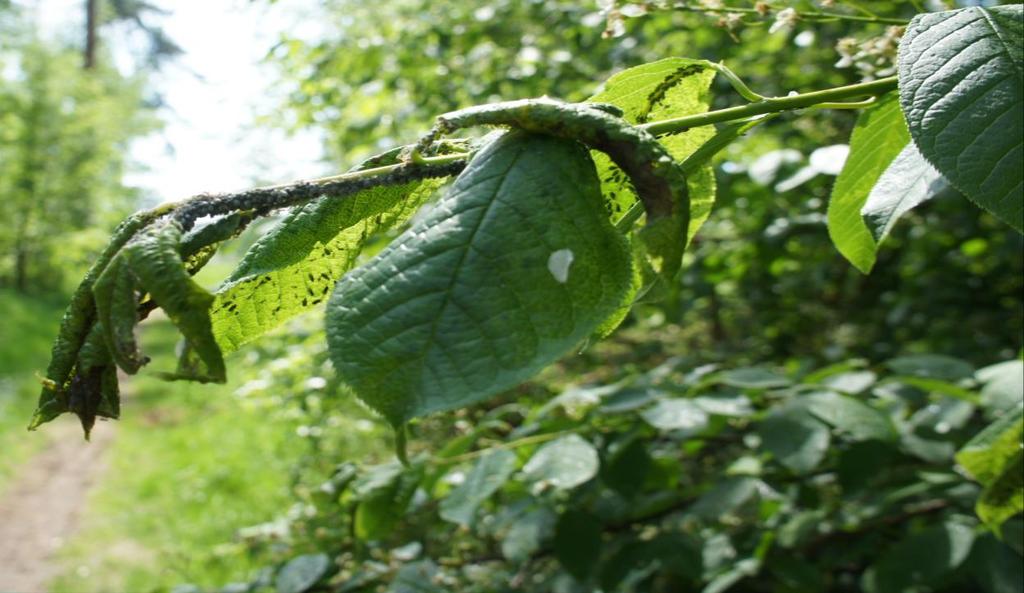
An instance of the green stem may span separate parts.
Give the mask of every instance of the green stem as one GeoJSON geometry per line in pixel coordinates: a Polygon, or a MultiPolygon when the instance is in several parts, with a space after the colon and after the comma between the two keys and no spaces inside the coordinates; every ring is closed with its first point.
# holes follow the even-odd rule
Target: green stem
{"type": "MultiPolygon", "coordinates": [[[[637,126],[652,134],[657,135],[677,133],[696,127],[749,118],[758,115],[784,112],[812,107],[822,104],[835,104],[840,101],[856,98],[877,96],[896,89],[897,84],[896,77],[889,77],[878,80],[788,96],[769,98],[743,105],[678,118],[656,121],[637,126]]],[[[364,170],[311,180],[310,183],[326,183],[370,177],[389,173],[403,165],[388,165],[364,170]]],[[[469,153],[453,153],[445,155],[422,158],[423,163],[437,165],[451,163],[469,158],[469,153]]],[[[843,107],[854,107],[865,106],[869,103],[854,104],[843,107]]],[[[288,185],[272,186],[280,189],[288,185]]],[[[830,105],[832,109],[839,105],[830,105]]]]}
{"type": "Polygon", "coordinates": [[[565,430],[548,433],[533,435],[512,441],[500,443],[487,448],[480,449],[464,454],[441,458],[433,458],[430,462],[434,465],[446,466],[472,460],[496,449],[515,449],[520,447],[549,441],[559,437],[574,433],[574,430],[565,430]]]}
{"type": "Polygon", "coordinates": [[[653,122],[639,126],[655,136],[681,132],[691,128],[745,118],[763,114],[796,110],[811,107],[823,103],[832,103],[855,98],[877,96],[896,89],[898,79],[894,76],[873,81],[783,97],[769,98],[759,102],[671,119],[653,122]]]}
{"type": "MultiPolygon", "coordinates": [[[[874,15],[854,15],[822,11],[806,12],[797,11],[797,18],[801,20],[823,22],[839,20],[884,24],[905,25],[910,21],[905,19],[885,17],[874,15]]],[[[694,5],[682,3],[672,6],[672,9],[687,12],[695,12],[711,14],[747,14],[762,17],[767,15],[756,8],[723,6],[719,7],[709,7],[701,5],[694,5]]]]}

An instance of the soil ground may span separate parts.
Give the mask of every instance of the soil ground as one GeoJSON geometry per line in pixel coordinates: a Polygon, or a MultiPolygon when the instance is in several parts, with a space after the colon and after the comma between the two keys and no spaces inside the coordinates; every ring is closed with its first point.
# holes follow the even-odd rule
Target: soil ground
{"type": "Polygon", "coordinates": [[[106,469],[106,452],[115,435],[115,422],[97,423],[90,442],[85,441],[76,418],[68,415],[41,429],[49,434],[49,444],[18,469],[0,496],[0,593],[43,593],[47,583],[62,569],[54,556],[61,546],[75,531],[90,490],[106,469]]]}

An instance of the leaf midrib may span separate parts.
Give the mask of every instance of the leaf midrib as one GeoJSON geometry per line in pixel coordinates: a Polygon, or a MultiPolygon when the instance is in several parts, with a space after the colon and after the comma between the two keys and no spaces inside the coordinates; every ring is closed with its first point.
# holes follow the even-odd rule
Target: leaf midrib
{"type": "MultiPolygon", "coordinates": [[[[508,178],[510,172],[524,153],[524,147],[519,147],[518,151],[508,162],[508,166],[500,175],[500,181],[484,211],[480,216],[463,245],[463,252],[453,269],[450,279],[442,294],[442,301],[437,314],[432,321],[429,334],[419,355],[414,361],[420,368],[424,368],[424,362],[435,342],[440,323],[449,305],[452,301],[452,291],[470,251],[476,236],[483,225],[484,221],[488,219],[495,204],[499,201],[497,197],[501,192],[508,178]]],[[[395,367],[380,377],[381,382],[404,365],[395,367]]],[[[423,407],[423,392],[416,391],[418,407],[423,407]]]]}

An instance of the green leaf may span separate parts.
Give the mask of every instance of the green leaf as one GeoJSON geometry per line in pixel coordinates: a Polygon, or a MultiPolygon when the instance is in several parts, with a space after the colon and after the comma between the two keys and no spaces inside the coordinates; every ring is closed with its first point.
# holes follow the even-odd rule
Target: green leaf
{"type": "Polygon", "coordinates": [[[431,560],[423,560],[418,562],[404,565],[398,570],[388,588],[386,593],[444,593],[444,589],[438,584],[436,578],[440,569],[431,560]]]}
{"type": "Polygon", "coordinates": [[[512,132],[501,137],[477,154],[440,203],[425,217],[365,265],[347,275],[338,284],[327,311],[328,344],[335,368],[361,399],[397,426],[412,417],[465,406],[485,399],[528,378],[588,336],[622,304],[631,283],[631,260],[625,239],[615,231],[601,210],[598,183],[587,151],[573,142],[512,132]]]}
{"type": "Polygon", "coordinates": [[[690,400],[677,399],[663,399],[642,413],[643,419],[656,428],[663,431],[681,430],[691,433],[699,432],[708,425],[708,414],[700,407],[690,400]]]}
{"type": "Polygon", "coordinates": [[[489,452],[480,458],[466,477],[464,482],[449,494],[440,504],[440,516],[445,520],[467,526],[472,524],[476,509],[505,483],[517,467],[517,457],[512,451],[497,449],[489,452]]]}
{"type": "Polygon", "coordinates": [[[555,513],[547,507],[540,507],[518,515],[502,538],[501,545],[502,555],[507,559],[513,562],[522,562],[526,560],[536,551],[540,549],[544,541],[549,537],[556,519],[555,513]]]}
{"type": "Polygon", "coordinates": [[[182,228],[177,222],[172,221],[144,233],[125,246],[121,251],[126,263],[137,280],[137,285],[147,292],[184,336],[188,348],[195,352],[204,365],[207,374],[200,379],[218,382],[226,381],[226,372],[221,351],[214,337],[210,319],[210,308],[215,298],[192,279],[186,270],[180,255],[182,228]]]}
{"type": "Polygon", "coordinates": [[[869,593],[888,593],[915,590],[934,583],[941,577],[958,567],[968,557],[975,537],[974,530],[969,526],[957,522],[949,521],[940,525],[931,526],[909,536],[891,547],[868,569],[863,578],[863,587],[869,593]]]}
{"type": "Polygon", "coordinates": [[[843,372],[825,377],[820,381],[822,385],[843,393],[854,394],[862,393],[874,384],[877,380],[877,375],[870,371],[852,371],[848,372],[843,372]]]}
{"type": "Polygon", "coordinates": [[[731,513],[743,505],[757,494],[759,481],[755,478],[744,476],[737,476],[723,479],[717,482],[711,489],[706,492],[688,509],[688,513],[701,518],[715,520],[726,514],[731,513]]]}
{"type": "Polygon", "coordinates": [[[805,396],[809,412],[816,417],[848,435],[854,440],[874,440],[890,441],[895,440],[898,434],[888,417],[880,411],[852,397],[826,392],[812,394],[805,396]]]}
{"type": "Polygon", "coordinates": [[[599,460],[597,451],[590,443],[577,435],[571,434],[548,443],[539,448],[523,468],[526,477],[538,487],[552,487],[559,490],[571,489],[591,479],[597,474],[599,467],[599,460]]]}
{"type": "Polygon", "coordinates": [[[293,558],[281,568],[276,577],[275,582],[277,593],[302,593],[312,588],[327,572],[330,568],[331,562],[329,557],[325,554],[309,554],[293,558]]]}
{"type": "Polygon", "coordinates": [[[1004,412],[1000,417],[968,442],[956,455],[956,461],[976,480],[984,487],[976,508],[979,517],[997,531],[1005,520],[1024,510],[1024,456],[1022,452],[1024,433],[1024,405],[1019,405],[1013,410],[1004,412]]]}
{"type": "Polygon", "coordinates": [[[138,349],[134,333],[138,318],[137,280],[123,254],[119,253],[111,261],[92,287],[96,305],[98,326],[111,356],[116,364],[128,374],[135,374],[145,362],[138,349]]]}
{"type": "MultiPolygon", "coordinates": [[[[355,266],[363,247],[379,233],[404,223],[429,200],[446,179],[421,179],[394,185],[379,185],[340,199],[323,197],[293,209],[285,219],[251,247],[237,267],[216,292],[211,317],[216,337],[224,352],[231,352],[276,327],[288,319],[325,301],[338,279],[355,266]]],[[[387,164],[373,160],[353,170],[359,170],[370,165],[387,164]]]]}
{"type": "Polygon", "coordinates": [[[832,241],[841,254],[863,273],[869,273],[875,262],[876,244],[871,232],[861,217],[861,211],[873,187],[894,160],[909,142],[910,138],[895,93],[889,93],[879,99],[878,103],[862,110],[852,133],[848,158],[834,185],[828,208],[828,230],[832,241]]]}
{"type": "Polygon", "coordinates": [[[597,517],[587,512],[575,510],[569,510],[561,515],[556,523],[553,541],[553,548],[555,555],[566,571],[580,580],[585,580],[597,566],[602,547],[602,529],[600,521],[597,517]]]}
{"type": "Polygon", "coordinates": [[[735,369],[723,372],[717,377],[718,383],[742,389],[751,389],[756,390],[786,387],[791,385],[791,381],[785,376],[765,368],[752,367],[735,369]]]}
{"type": "Polygon", "coordinates": [[[967,564],[973,575],[987,593],[1019,593],[1021,589],[1021,584],[1024,580],[1024,563],[1011,547],[999,541],[989,534],[979,538],[975,543],[970,557],[967,564]]]}
{"type": "Polygon", "coordinates": [[[600,581],[603,591],[633,591],[637,589],[620,586],[625,582],[629,582],[631,575],[649,575],[652,569],[677,576],[692,582],[699,580],[704,568],[700,545],[688,537],[678,533],[662,533],[649,540],[638,539],[627,542],[600,564],[600,581]]]}
{"type": "Polygon", "coordinates": [[[947,381],[952,381],[969,378],[974,374],[974,367],[961,359],[943,355],[926,354],[911,355],[894,358],[885,363],[888,367],[897,373],[947,381]]]}
{"type": "Polygon", "coordinates": [[[623,495],[629,497],[634,495],[641,491],[653,463],[643,440],[636,438],[631,438],[624,442],[617,442],[610,448],[607,456],[601,468],[601,478],[611,488],[623,495]]]}
{"type": "Polygon", "coordinates": [[[916,206],[934,197],[947,188],[947,181],[921,155],[914,143],[908,143],[880,177],[868,196],[862,209],[861,214],[877,245],[881,244],[900,217],[916,206]]]}
{"type": "MultiPolygon", "coordinates": [[[[708,61],[680,58],[666,58],[619,72],[608,79],[598,93],[587,100],[591,102],[607,103],[622,109],[624,119],[632,124],[702,113],[710,108],[710,85],[716,72],[708,61]]],[[[689,230],[687,236],[692,239],[709,215],[715,196],[715,183],[713,169],[707,163],[712,153],[699,162],[691,161],[686,172],[691,206],[689,230]]],[[[593,156],[602,184],[606,207],[613,220],[619,220],[638,199],[626,175],[604,153],[594,152],[593,156]]],[[[684,161],[717,133],[713,126],[704,126],[658,139],[676,161],[684,161]]]]}
{"type": "Polygon", "coordinates": [[[918,15],[912,20],[900,44],[898,55],[898,72],[901,103],[911,135],[923,155],[958,189],[976,203],[1019,231],[1024,232],[1024,53],[1024,27],[1021,4],[988,8],[974,7],[944,12],[918,15]]]}
{"type": "Polygon", "coordinates": [[[975,374],[975,379],[984,385],[981,391],[981,404],[987,409],[993,411],[1009,410],[1024,400],[1024,361],[1018,360],[1010,360],[980,369],[975,374]]]}
{"type": "Polygon", "coordinates": [[[773,413],[761,422],[757,430],[762,440],[762,446],[774,456],[776,460],[784,466],[799,474],[810,472],[825,458],[830,441],[830,433],[827,426],[811,415],[803,407],[789,406],[773,413]]]}
{"type": "Polygon", "coordinates": [[[368,474],[359,478],[353,486],[353,492],[358,502],[356,509],[354,523],[354,531],[357,537],[366,540],[380,539],[390,534],[392,530],[401,520],[423,475],[422,467],[406,468],[396,462],[373,467],[368,474]]]}

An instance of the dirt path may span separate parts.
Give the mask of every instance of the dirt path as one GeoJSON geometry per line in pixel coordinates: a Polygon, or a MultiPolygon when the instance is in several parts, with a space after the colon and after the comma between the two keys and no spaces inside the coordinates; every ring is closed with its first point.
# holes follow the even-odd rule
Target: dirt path
{"type": "Polygon", "coordinates": [[[69,415],[45,427],[51,439],[49,445],[18,469],[0,498],[0,593],[42,593],[47,582],[56,576],[61,567],[54,559],[54,555],[76,528],[89,491],[106,469],[105,451],[114,438],[116,423],[106,422],[96,425],[91,442],[84,441],[78,421],[69,415]]]}

